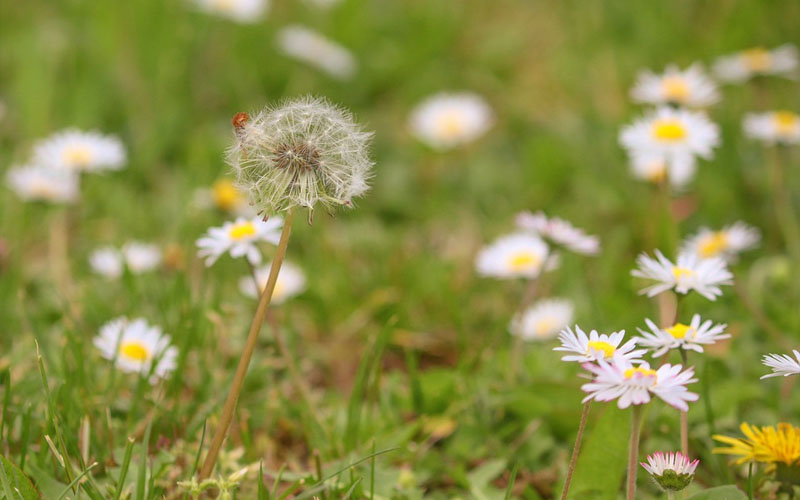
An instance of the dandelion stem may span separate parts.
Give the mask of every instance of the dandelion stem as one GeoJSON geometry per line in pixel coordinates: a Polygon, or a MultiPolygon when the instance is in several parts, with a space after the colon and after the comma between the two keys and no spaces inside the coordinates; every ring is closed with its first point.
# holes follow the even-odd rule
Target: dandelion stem
{"type": "Polygon", "coordinates": [[[582,439],[590,408],[591,401],[587,401],[583,406],[583,409],[574,446],[572,452],[561,496],[561,500],[566,500],[572,478],[576,465],[580,450],[582,439]]]}
{"type": "Polygon", "coordinates": [[[634,405],[632,408],[632,420],[630,442],[630,448],[628,469],[627,476],[627,500],[635,500],[636,486],[636,478],[638,461],[639,443],[643,410],[642,405],[634,405]]]}
{"type": "Polygon", "coordinates": [[[213,469],[223,442],[229,429],[249,364],[257,343],[258,338],[275,286],[280,269],[286,254],[292,224],[293,210],[289,209],[286,215],[281,236],[266,285],[261,295],[235,375],[221,414],[220,420],[211,443],[209,450],[199,474],[199,480],[209,477],[213,469]]]}

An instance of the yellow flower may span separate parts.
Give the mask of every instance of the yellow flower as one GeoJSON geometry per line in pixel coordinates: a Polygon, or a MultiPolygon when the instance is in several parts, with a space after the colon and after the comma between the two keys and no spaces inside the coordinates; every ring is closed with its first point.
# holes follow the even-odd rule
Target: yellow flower
{"type": "Polygon", "coordinates": [[[739,456],[735,463],[740,464],[752,461],[770,464],[784,464],[788,466],[797,465],[800,461],[800,429],[788,423],[780,423],[776,426],[765,426],[760,428],[743,422],[740,427],[741,431],[745,436],[744,438],[735,438],[719,435],[712,436],[714,439],[730,446],[713,449],[713,453],[739,456]]]}

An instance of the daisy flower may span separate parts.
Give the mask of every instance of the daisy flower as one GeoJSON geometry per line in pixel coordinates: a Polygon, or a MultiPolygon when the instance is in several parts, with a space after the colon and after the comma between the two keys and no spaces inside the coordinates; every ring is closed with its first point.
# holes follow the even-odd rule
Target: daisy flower
{"type": "Polygon", "coordinates": [[[232,222],[226,222],[223,226],[210,228],[207,234],[195,242],[199,249],[198,256],[206,258],[206,265],[211,266],[219,257],[227,252],[234,258],[246,257],[250,263],[255,265],[261,263],[261,253],[256,245],[260,240],[275,244],[279,243],[283,220],[279,217],[273,217],[265,221],[259,216],[248,219],[241,217],[232,222]]]}
{"type": "Polygon", "coordinates": [[[683,189],[694,179],[697,169],[695,161],[687,162],[672,163],[667,160],[667,155],[635,152],[630,155],[630,170],[633,177],[640,180],[654,184],[660,184],[667,181],[673,189],[679,190],[683,189]]]}
{"type": "Polygon", "coordinates": [[[737,222],[731,225],[725,226],[721,230],[715,231],[705,227],[700,229],[697,233],[686,240],[682,246],[682,252],[693,253],[701,258],[719,257],[729,262],[735,261],[739,253],[755,248],[759,243],[761,238],[759,230],[742,222],[737,222]]]}
{"type": "Polygon", "coordinates": [[[71,203],[77,200],[79,193],[79,178],[72,172],[34,165],[11,168],[6,173],[7,185],[24,201],[43,201],[53,203],[71,203]]]}
{"type": "Polygon", "coordinates": [[[643,350],[635,350],[636,344],[636,339],[631,339],[622,344],[625,331],[613,332],[609,334],[599,334],[596,330],[592,330],[588,336],[577,324],[574,332],[568,326],[557,336],[562,345],[553,350],[571,353],[560,358],[564,361],[573,361],[583,363],[588,363],[604,359],[610,359],[616,356],[638,362],[640,357],[647,351],[643,350]]]}
{"type": "Polygon", "coordinates": [[[647,462],[642,462],[641,465],[651,476],[656,483],[665,491],[680,491],[686,488],[691,482],[694,476],[696,469],[699,464],[699,459],[692,460],[687,456],[679,452],[671,452],[667,453],[657,452],[647,457],[647,462]]]}
{"type": "Polygon", "coordinates": [[[548,340],[553,338],[572,321],[574,313],[574,306],[569,300],[561,299],[546,299],[538,302],[513,318],[509,326],[510,333],[525,340],[548,340]]]}
{"type": "Polygon", "coordinates": [[[267,0],[193,0],[195,7],[204,12],[225,17],[236,22],[246,24],[251,23],[255,23],[261,20],[269,5],[267,0]]]}
{"type": "Polygon", "coordinates": [[[661,157],[669,164],[681,169],[687,169],[694,165],[696,155],[707,160],[712,157],[712,149],[719,144],[719,131],[717,126],[708,119],[704,113],[662,106],[627,126],[620,133],[620,143],[632,157],[639,155],[648,155],[661,157]]]}
{"type": "Polygon", "coordinates": [[[460,93],[439,93],[427,98],[415,107],[410,115],[409,124],[411,131],[420,141],[437,150],[445,151],[475,140],[486,133],[494,122],[493,112],[484,99],[479,95],[468,92],[460,93]]]}
{"type": "Polygon", "coordinates": [[[515,278],[536,278],[545,269],[549,269],[551,261],[547,244],[537,236],[528,234],[517,233],[501,237],[491,244],[480,251],[476,259],[476,268],[478,273],[484,276],[506,279],[515,278]]]}
{"type": "MultiPolygon", "coordinates": [[[[284,261],[279,271],[272,296],[271,301],[272,304],[279,304],[303,292],[306,287],[306,279],[304,274],[299,267],[287,261],[284,261]]],[[[252,276],[244,277],[240,279],[239,284],[240,291],[245,295],[252,298],[258,298],[266,286],[271,267],[271,263],[266,266],[258,268],[255,272],[258,283],[258,290],[252,276]]]]}
{"type": "Polygon", "coordinates": [[[539,235],[565,247],[573,252],[588,255],[596,255],[600,249],[600,242],[597,236],[589,235],[566,220],[556,217],[549,218],[540,210],[538,213],[523,212],[516,215],[516,223],[519,228],[539,235]]]}
{"type": "Polygon", "coordinates": [[[713,71],[720,80],[735,83],[742,82],[759,75],[776,75],[792,77],[798,65],[798,55],[797,48],[790,44],[784,44],[774,49],[754,48],[718,58],[713,65],[713,71]]]}
{"type": "Polygon", "coordinates": [[[55,169],[62,169],[74,172],[92,172],[106,170],[118,170],[124,167],[126,160],[126,153],[123,144],[116,136],[104,135],[94,131],[86,132],[75,129],[67,129],[42,140],[35,144],[32,163],[55,169]]]}
{"type": "Polygon", "coordinates": [[[309,64],[321,70],[338,79],[346,79],[353,76],[357,68],[356,60],[348,49],[316,32],[306,27],[298,25],[291,25],[280,30],[277,35],[277,41],[281,50],[288,56],[309,64]]]}
{"type": "Polygon", "coordinates": [[[791,375],[800,374],[800,352],[797,350],[793,350],[793,352],[795,359],[788,355],[784,354],[770,354],[763,356],[762,363],[773,370],[773,373],[762,376],[761,379],[780,376],[786,377],[791,375]]]}
{"type": "Polygon", "coordinates": [[[100,351],[103,357],[114,362],[119,369],[125,372],[147,375],[152,373],[151,384],[159,378],[166,378],[169,373],[175,369],[178,352],[175,347],[170,347],[171,338],[163,333],[159,327],[151,326],[143,319],[129,320],[123,317],[111,321],[103,326],[94,340],[94,344],[100,351]]]}
{"type": "Polygon", "coordinates": [[[125,244],[122,248],[122,255],[128,268],[132,273],[137,274],[155,269],[161,263],[162,255],[161,251],[157,245],[134,241],[125,244]]]}
{"type": "Polygon", "coordinates": [[[640,73],[634,86],[631,91],[631,95],[634,100],[641,103],[661,105],[662,104],[672,104],[691,107],[704,107],[713,104],[719,100],[719,95],[716,84],[708,77],[700,64],[694,64],[682,71],[675,65],[667,66],[663,74],[656,74],[650,71],[644,71],[640,73]]]}
{"type": "Polygon", "coordinates": [[[615,356],[608,362],[602,358],[597,360],[597,364],[591,363],[584,363],[583,367],[594,375],[593,381],[583,385],[581,389],[589,394],[584,398],[584,403],[593,400],[604,402],[616,400],[619,408],[624,409],[632,405],[648,404],[653,394],[678,410],[688,411],[688,401],[697,401],[698,395],[687,390],[686,385],[696,382],[693,367],[682,371],[682,366],[666,364],[660,366],[657,370],[651,369],[648,363],[643,362],[635,367],[627,357],[615,356]]]}
{"type": "Polygon", "coordinates": [[[712,301],[722,294],[719,286],[732,284],[733,275],[728,269],[725,261],[717,257],[702,259],[692,253],[683,252],[678,255],[677,263],[673,263],[659,251],[655,250],[656,259],[642,253],[637,259],[638,268],[632,271],[632,276],[658,281],[653,285],[645,288],[639,292],[652,297],[672,288],[678,293],[685,294],[693,290],[712,301]]]}
{"type": "Polygon", "coordinates": [[[746,115],[743,121],[743,128],[745,132],[749,137],[762,141],[767,144],[795,144],[800,142],[800,117],[797,113],[785,110],[760,113],[751,113],[746,115]]]}
{"type": "Polygon", "coordinates": [[[762,427],[752,426],[747,423],[742,423],[740,429],[745,438],[735,438],[722,435],[713,435],[713,439],[728,446],[715,448],[712,453],[737,456],[736,464],[743,464],[749,462],[757,462],[769,464],[774,467],[777,463],[789,466],[796,466],[800,461],[800,429],[788,423],[780,423],[776,426],[766,426],[762,427]]]}
{"type": "Polygon", "coordinates": [[[667,328],[659,328],[649,319],[644,320],[650,331],[639,329],[642,336],[637,339],[637,345],[654,350],[653,357],[660,357],[671,349],[678,349],[691,350],[702,353],[704,345],[710,345],[719,340],[730,338],[729,334],[725,333],[726,324],[713,324],[712,320],[701,321],[701,316],[695,313],[689,325],[679,323],[667,328]]]}

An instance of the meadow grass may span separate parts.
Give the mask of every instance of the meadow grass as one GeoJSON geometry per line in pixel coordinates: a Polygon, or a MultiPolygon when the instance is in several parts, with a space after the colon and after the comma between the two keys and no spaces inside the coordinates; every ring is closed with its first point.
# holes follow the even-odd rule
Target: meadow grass
{"type": "MultiPolygon", "coordinates": [[[[193,206],[194,191],[230,173],[222,157],[232,138],[230,117],[291,96],[319,94],[350,109],[374,135],[374,187],[354,210],[295,224],[289,255],[308,274],[307,292],[272,311],[249,371],[218,471],[225,476],[253,463],[235,498],[547,499],[559,494],[581,410],[579,368],[563,364],[547,343],[524,346],[522,371],[508,376],[514,345],[506,327],[524,292],[524,283],[480,279],[473,270],[474,256],[483,244],[513,228],[513,214],[528,208],[562,216],[602,238],[603,251],[596,259],[565,255],[559,273],[543,277],[542,289],[576,302],[577,322],[604,331],[635,328],[657,312],[630,277],[636,254],[667,245],[668,236],[653,215],[656,191],[631,179],[617,136],[620,126],[641,113],[626,95],[638,69],[703,61],[749,46],[800,42],[800,4],[793,2],[595,2],[347,0],[325,12],[298,2],[275,2],[263,23],[245,26],[198,13],[180,1],[0,1],[0,170],[24,162],[34,141],[68,125],[120,134],[131,158],[125,170],[85,178],[79,203],[67,208],[22,202],[8,189],[0,191],[0,417],[0,498],[18,498],[12,490],[30,477],[43,498],[184,498],[176,482],[191,480],[203,438],[207,446],[238,359],[255,303],[238,292],[238,279],[249,272],[242,260],[224,259],[209,269],[195,255],[194,240],[227,216],[193,206]],[[417,143],[407,130],[407,113],[420,98],[448,89],[471,89],[487,97],[498,117],[488,137],[451,153],[437,154],[417,143]],[[180,352],[176,372],[157,385],[118,371],[91,344],[99,326],[118,316],[145,317],[169,333],[180,352]],[[360,67],[354,79],[341,83],[278,53],[273,39],[277,28],[296,21],[313,26],[353,50],[360,67]],[[161,272],[109,281],[90,272],[87,255],[100,244],[121,244],[133,238],[173,247],[175,261],[161,272]],[[292,362],[278,352],[272,329],[278,328],[292,362]]],[[[681,235],[741,219],[762,229],[764,244],[733,267],[738,285],[781,334],[770,337],[732,289],[714,303],[689,296],[686,308],[728,324],[734,340],[698,359],[696,391],[705,399],[689,413],[691,451],[702,462],[692,489],[744,481],[746,471],[711,453],[713,432],[735,433],[739,423],[796,422],[800,407],[791,380],[759,381],[762,354],[796,347],[800,333],[797,278],[773,215],[763,149],[740,133],[743,113],[760,108],[798,109],[797,81],[773,79],[759,92],[752,86],[729,86],[710,115],[722,128],[722,144],[712,161],[703,162],[691,193],[682,199],[681,235]]],[[[616,498],[625,473],[628,415],[609,404],[595,404],[572,489],[575,498],[616,498]]],[[[642,452],[677,448],[678,413],[660,403],[647,407],[642,452]]],[[[790,156],[790,186],[797,189],[798,148],[790,156]]],[[[661,495],[641,474],[640,497],[661,495]]]]}

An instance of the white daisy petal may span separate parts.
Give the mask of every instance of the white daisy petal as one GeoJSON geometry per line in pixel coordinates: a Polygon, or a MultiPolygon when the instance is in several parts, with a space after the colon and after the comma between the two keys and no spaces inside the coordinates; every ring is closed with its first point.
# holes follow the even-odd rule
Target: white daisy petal
{"type": "Polygon", "coordinates": [[[129,320],[123,317],[113,320],[101,327],[93,342],[104,358],[115,361],[117,368],[124,372],[137,373],[150,377],[150,382],[155,383],[160,378],[166,378],[175,367],[178,353],[176,347],[170,347],[170,337],[162,333],[159,327],[151,326],[143,319],[129,320]]]}
{"type": "Polygon", "coordinates": [[[563,299],[545,299],[534,304],[524,311],[513,318],[509,326],[510,332],[514,335],[526,340],[548,340],[553,338],[572,321],[574,313],[574,306],[570,301],[563,299]]]}
{"type": "Polygon", "coordinates": [[[274,244],[278,244],[283,223],[283,219],[279,217],[273,217],[266,221],[259,217],[247,218],[241,217],[232,222],[227,222],[221,227],[210,228],[207,234],[197,240],[196,244],[199,248],[198,256],[206,258],[206,265],[210,266],[223,254],[228,253],[235,258],[246,256],[251,263],[255,265],[260,263],[261,255],[256,244],[260,241],[265,241],[274,244]]]}
{"type": "Polygon", "coordinates": [[[800,374],[800,352],[797,350],[793,350],[794,360],[791,356],[784,354],[770,354],[763,357],[762,363],[773,370],[773,373],[768,374],[761,377],[763,379],[772,377],[793,375],[800,374]]]}
{"type": "Polygon", "coordinates": [[[718,285],[732,285],[733,275],[728,269],[725,261],[717,257],[702,259],[693,253],[683,252],[679,254],[677,262],[673,263],[656,250],[656,259],[642,253],[637,259],[637,269],[633,270],[631,274],[636,277],[653,280],[657,283],[641,290],[641,293],[652,297],[667,290],[674,289],[676,293],[685,294],[693,290],[712,301],[723,293],[718,285]]]}
{"type": "Polygon", "coordinates": [[[750,113],[745,116],[743,122],[743,128],[746,135],[754,139],[759,140],[767,144],[795,144],[800,143],[800,115],[792,111],[784,110],[759,113],[750,113]]]}
{"type": "MultiPolygon", "coordinates": [[[[306,279],[304,274],[300,268],[288,261],[284,261],[279,272],[271,300],[273,304],[280,304],[304,291],[306,287],[306,279]]],[[[245,295],[252,298],[258,298],[265,287],[267,282],[271,267],[271,263],[266,266],[256,269],[256,277],[258,281],[258,289],[252,276],[244,277],[240,279],[239,284],[240,291],[245,295]]]]}
{"type": "Polygon", "coordinates": [[[93,172],[105,170],[118,170],[124,167],[126,160],[126,153],[122,142],[115,136],[107,136],[94,131],[86,132],[75,129],[67,129],[40,141],[34,145],[33,160],[34,164],[53,169],[60,169],[75,172],[93,172]]]}
{"type": "Polygon", "coordinates": [[[356,59],[348,49],[317,32],[301,25],[291,25],[280,30],[277,35],[278,46],[288,56],[311,65],[323,71],[336,78],[347,79],[355,74],[357,67],[356,59]]]}
{"type": "Polygon", "coordinates": [[[44,201],[52,203],[73,203],[79,198],[79,178],[75,173],[61,169],[35,165],[11,168],[6,173],[7,185],[24,201],[44,201]]]}
{"type": "Polygon", "coordinates": [[[481,250],[476,259],[476,269],[480,275],[504,279],[521,278],[535,278],[548,266],[549,249],[546,243],[537,236],[528,234],[519,233],[502,237],[487,247],[481,250]]]}
{"type": "Polygon", "coordinates": [[[536,213],[522,212],[516,216],[516,224],[520,229],[534,233],[555,243],[561,245],[574,252],[586,255],[596,255],[600,250],[600,242],[598,237],[589,235],[566,220],[556,217],[548,218],[542,211],[536,213]]]}
{"type": "Polygon", "coordinates": [[[718,58],[713,65],[713,71],[720,80],[733,83],[739,83],[759,75],[775,75],[794,78],[798,65],[798,52],[796,47],[790,44],[785,44],[771,50],[760,48],[754,48],[718,58]]]}
{"type": "Polygon", "coordinates": [[[464,92],[462,93],[440,93],[427,98],[414,108],[409,119],[409,125],[412,132],[418,139],[433,148],[441,151],[448,150],[473,141],[486,133],[495,121],[492,110],[482,97],[474,93],[464,92]]]}
{"type": "Polygon", "coordinates": [[[700,229],[697,233],[686,240],[682,245],[682,252],[691,253],[702,259],[715,257],[719,257],[729,262],[735,262],[739,253],[755,248],[759,243],[761,238],[759,230],[740,221],[730,225],[726,226],[716,232],[706,227],[700,229]]]}
{"type": "Polygon", "coordinates": [[[716,84],[708,77],[700,64],[694,64],[685,70],[680,70],[676,65],[671,65],[666,68],[663,74],[658,74],[648,71],[641,72],[631,93],[634,100],[641,103],[661,105],[662,104],[673,104],[692,107],[704,107],[713,104],[719,100],[719,95],[716,84]]]}

